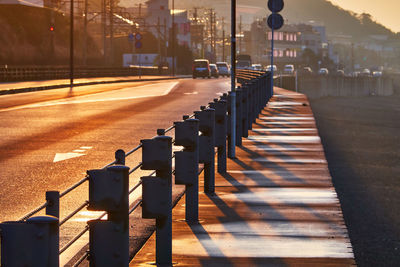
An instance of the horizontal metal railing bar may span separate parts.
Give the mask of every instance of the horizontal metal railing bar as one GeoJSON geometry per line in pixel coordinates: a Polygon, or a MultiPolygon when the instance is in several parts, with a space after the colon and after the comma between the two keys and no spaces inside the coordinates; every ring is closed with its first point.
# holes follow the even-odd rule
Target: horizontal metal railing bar
{"type": "Polygon", "coordinates": [[[139,181],[133,188],[129,190],[129,195],[135,190],[142,184],[142,181],[139,181]]]}
{"type": "Polygon", "coordinates": [[[84,260],[88,258],[89,254],[89,252],[87,251],[74,263],[73,267],[78,267],[84,260]]]}
{"type": "Polygon", "coordinates": [[[142,199],[141,199],[129,210],[129,214],[130,214],[142,203],[142,199]]]}
{"type": "Polygon", "coordinates": [[[126,157],[138,150],[142,147],[142,144],[139,145],[125,154],[125,158],[126,157]]]}
{"type": "Polygon", "coordinates": [[[175,128],[175,125],[171,126],[169,128],[165,129],[165,133],[169,132],[170,131],[175,128]]]}
{"type": "Polygon", "coordinates": [[[61,193],[60,194],[60,198],[64,196],[75,189],[88,180],[89,176],[87,174],[83,179],[79,181],[75,184],[67,189],[61,193]]]}
{"type": "Polygon", "coordinates": [[[129,174],[131,174],[142,166],[142,162],[140,162],[140,163],[129,171],[129,174]]]}
{"type": "Polygon", "coordinates": [[[61,226],[67,221],[75,215],[89,204],[89,201],[85,201],[84,203],[75,210],[68,215],[61,221],[60,220],[59,226],[61,226]]]}
{"type": "Polygon", "coordinates": [[[47,200],[46,202],[33,210],[22,217],[17,221],[23,221],[29,218],[35,214],[39,212],[43,209],[47,207],[48,203],[47,200]]]}
{"type": "Polygon", "coordinates": [[[67,250],[70,246],[89,230],[89,226],[87,224],[84,229],[80,232],[73,238],[62,248],[59,250],[59,254],[61,254],[67,250]]]}

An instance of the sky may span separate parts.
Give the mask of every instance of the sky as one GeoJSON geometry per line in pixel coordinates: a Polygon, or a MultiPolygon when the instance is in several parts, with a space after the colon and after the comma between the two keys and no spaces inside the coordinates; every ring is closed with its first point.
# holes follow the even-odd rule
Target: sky
{"type": "Polygon", "coordinates": [[[372,0],[329,0],[333,3],[347,10],[353,11],[357,13],[368,13],[372,15],[376,21],[382,24],[388,28],[395,32],[400,32],[400,21],[399,17],[400,5],[400,0],[378,0],[380,1],[372,0]]]}

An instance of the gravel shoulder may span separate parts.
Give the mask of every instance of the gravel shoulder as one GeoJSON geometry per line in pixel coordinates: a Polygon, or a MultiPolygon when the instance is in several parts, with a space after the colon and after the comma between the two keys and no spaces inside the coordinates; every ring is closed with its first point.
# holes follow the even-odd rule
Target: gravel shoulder
{"type": "Polygon", "coordinates": [[[386,97],[329,97],[310,100],[311,104],[325,151],[333,181],[341,203],[345,221],[348,228],[358,266],[399,266],[400,260],[400,95],[386,97]]]}

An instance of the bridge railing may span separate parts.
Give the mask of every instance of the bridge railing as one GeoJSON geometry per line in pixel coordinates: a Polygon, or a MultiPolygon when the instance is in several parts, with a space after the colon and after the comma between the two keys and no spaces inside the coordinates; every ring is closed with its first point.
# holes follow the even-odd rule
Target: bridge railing
{"type": "MultiPolygon", "coordinates": [[[[87,171],[87,175],[61,193],[57,191],[47,191],[44,203],[16,221],[4,222],[0,224],[1,242],[1,266],[60,266],[60,256],[89,231],[89,250],[77,256],[72,265],[77,266],[87,258],[92,266],[128,266],[130,258],[129,251],[129,215],[140,206],[142,207],[142,217],[156,219],[156,264],[172,264],[172,183],[185,185],[186,210],[185,221],[190,224],[198,222],[199,218],[198,194],[199,190],[199,174],[204,171],[204,192],[212,194],[215,190],[215,154],[217,154],[217,171],[224,174],[227,169],[227,142],[232,131],[230,127],[230,93],[226,93],[189,115],[184,115],[181,121],[177,121],[168,129],[158,129],[155,137],[142,140],[139,145],[127,152],[120,149],[115,152],[115,160],[98,169],[87,171]],[[98,217],[90,221],[60,248],[60,229],[83,209],[102,212],[98,217]],[[88,199],[63,218],[60,218],[60,200],[70,193],[88,182],[88,199]],[[139,182],[129,188],[129,177],[139,169],[149,171],[149,174],[140,178],[139,182]],[[126,165],[126,159],[141,150],[141,162],[136,162],[131,168],[126,165]],[[141,196],[130,203],[129,198],[140,186],[142,190],[141,196]],[[46,216],[34,216],[45,209],[46,216]]],[[[271,97],[269,73],[252,73],[253,77],[236,89],[236,145],[241,145],[241,137],[247,137],[252,124],[271,97]]]]}

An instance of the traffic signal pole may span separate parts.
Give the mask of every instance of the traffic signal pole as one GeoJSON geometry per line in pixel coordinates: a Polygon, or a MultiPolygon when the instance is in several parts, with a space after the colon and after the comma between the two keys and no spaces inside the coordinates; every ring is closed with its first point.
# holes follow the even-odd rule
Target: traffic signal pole
{"type": "Polygon", "coordinates": [[[230,142],[229,146],[228,153],[229,158],[235,158],[236,131],[236,84],[235,80],[236,64],[236,0],[231,0],[231,95],[230,93],[231,98],[230,102],[231,106],[231,122],[230,120],[231,125],[230,142]]]}

